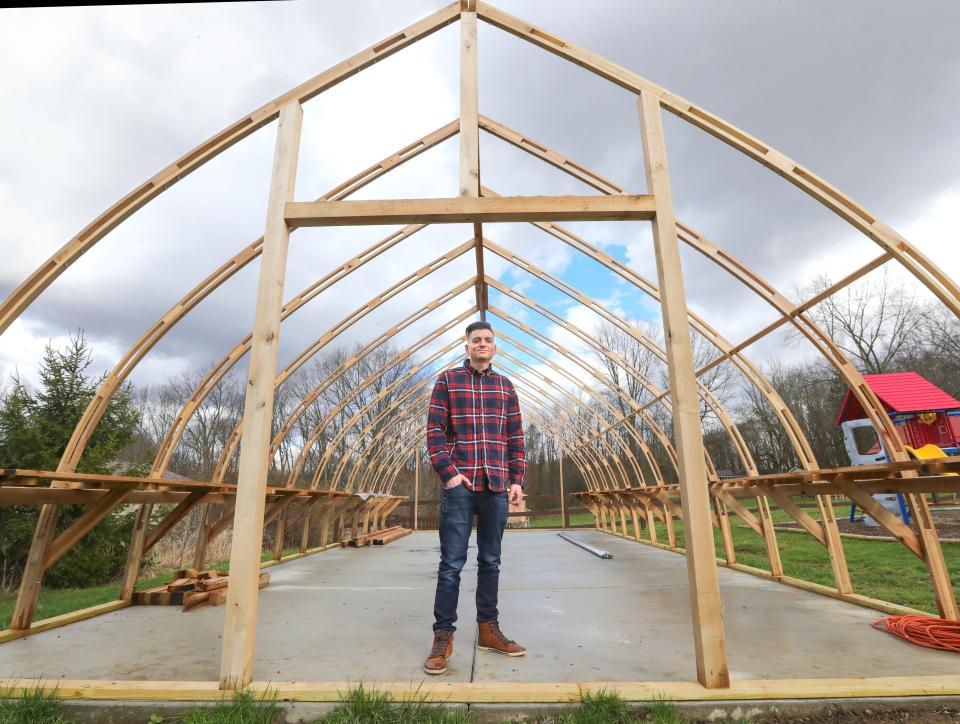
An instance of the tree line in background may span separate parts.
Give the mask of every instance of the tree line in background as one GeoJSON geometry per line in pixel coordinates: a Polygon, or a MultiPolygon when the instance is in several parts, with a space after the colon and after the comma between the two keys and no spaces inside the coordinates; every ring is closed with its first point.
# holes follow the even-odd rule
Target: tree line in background
{"type": "MultiPolygon", "coordinates": [[[[396,425],[398,411],[421,410],[436,372],[419,370],[417,362],[388,344],[359,357],[359,348],[325,349],[278,387],[274,408],[274,432],[298,410],[288,435],[280,442],[269,473],[270,484],[285,485],[296,468],[295,484],[345,488],[362,479],[366,485],[395,478],[394,493],[413,497],[413,458],[420,449],[421,499],[434,499],[437,486],[422,448],[423,419],[416,413],[402,430],[396,425]],[[382,451],[407,450],[385,470],[375,471],[371,464],[382,451]]],[[[638,441],[621,425],[605,430],[622,417],[648,449],[669,483],[677,476],[652,426],[672,437],[669,407],[654,401],[668,386],[666,365],[655,347],[663,344],[658,326],[637,320],[630,329],[607,324],[590,331],[598,341],[591,363],[609,379],[607,385],[590,378],[591,391],[571,390],[565,401],[549,410],[549,429],[539,415],[525,415],[528,465],[526,494],[550,499],[530,505],[534,509],[558,508],[559,462],[562,453],[567,494],[586,489],[586,481],[570,453],[591,445],[599,462],[633,453],[648,484],[655,478],[638,441]],[[561,441],[553,424],[565,429],[561,441]]],[[[243,413],[243,377],[236,371],[225,376],[198,404],[164,470],[157,455],[179,414],[203,386],[205,372],[187,373],[159,385],[136,388],[127,383],[116,394],[80,460],[79,472],[174,476],[209,481],[219,469],[225,482],[236,481],[237,454],[220,459],[243,413]]],[[[960,394],[960,322],[885,275],[848,288],[808,312],[863,373],[914,370],[955,396],[960,394]]],[[[90,375],[90,351],[79,333],[61,350],[47,346],[34,390],[14,376],[0,398],[0,467],[55,470],[75,425],[101,382],[90,375]]],[[[846,387],[824,360],[771,361],[761,369],[796,416],[822,468],[849,464],[836,420],[846,387]]],[[[727,361],[703,374],[699,382],[731,414],[761,473],[788,470],[799,464],[779,421],[763,396],[727,361]]],[[[87,585],[114,579],[124,564],[134,508],[128,505],[111,515],[49,571],[44,583],[55,586],[87,585]]],[[[0,506],[0,587],[6,590],[17,585],[38,514],[37,506],[0,506]]],[[[709,405],[700,405],[706,444],[717,469],[736,474],[744,471],[725,430],[709,405]]],[[[703,367],[717,355],[716,349],[694,332],[695,367],[703,367]]],[[[82,506],[62,506],[60,530],[81,514],[82,506]]],[[[825,277],[797,295],[804,299],[831,285],[825,277]]],[[[201,521],[189,517],[183,528],[194,532],[201,521]]],[[[563,377],[542,366],[541,370],[563,384],[563,377]]]]}
{"type": "MultiPolygon", "coordinates": [[[[882,273],[845,288],[809,310],[806,315],[828,335],[862,374],[914,371],[955,397],[960,397],[960,322],[938,303],[919,296],[915,288],[882,273]]],[[[847,386],[824,358],[798,355],[794,360],[773,360],[758,367],[793,413],[808,440],[820,467],[836,467],[850,465],[837,420],[847,386]]],[[[631,415],[631,401],[644,410],[670,438],[671,422],[667,406],[653,403],[656,395],[638,381],[641,376],[663,391],[669,387],[666,366],[638,337],[607,323],[597,333],[607,352],[598,353],[597,360],[618,384],[621,393],[603,392],[608,402],[633,424],[668,478],[676,479],[672,466],[650,425],[631,415]],[[631,377],[623,370],[623,359],[643,374],[631,377]]],[[[699,381],[729,411],[761,474],[791,470],[800,464],[778,417],[762,393],[728,361],[713,367],[699,381]]],[[[744,467],[717,415],[701,400],[705,445],[719,473],[744,475],[744,467]]],[[[597,403],[582,395],[577,418],[578,434],[589,440],[604,428],[605,414],[597,403]]],[[[694,367],[699,370],[719,354],[701,335],[693,331],[694,367]]],[[[601,436],[613,451],[629,445],[651,478],[637,445],[611,431],[601,436]]],[[[808,299],[831,287],[831,280],[823,276],[795,294],[797,298],[808,299]]],[[[632,326],[658,344],[663,344],[658,325],[636,320],[632,326]]],[[[797,330],[787,333],[788,345],[802,350],[807,341],[797,330]]]]}

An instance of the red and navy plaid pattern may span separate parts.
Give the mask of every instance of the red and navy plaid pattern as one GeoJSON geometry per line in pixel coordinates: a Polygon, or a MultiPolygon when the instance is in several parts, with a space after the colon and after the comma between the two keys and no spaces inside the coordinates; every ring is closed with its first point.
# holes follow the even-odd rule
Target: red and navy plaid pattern
{"type": "Polygon", "coordinates": [[[509,379],[489,368],[481,372],[474,369],[467,359],[462,366],[442,372],[433,389],[427,423],[427,445],[432,464],[444,483],[458,474],[464,474],[470,481],[464,485],[471,490],[483,489],[485,472],[488,489],[495,492],[505,491],[510,483],[522,485],[525,471],[524,437],[517,393],[509,379]]]}

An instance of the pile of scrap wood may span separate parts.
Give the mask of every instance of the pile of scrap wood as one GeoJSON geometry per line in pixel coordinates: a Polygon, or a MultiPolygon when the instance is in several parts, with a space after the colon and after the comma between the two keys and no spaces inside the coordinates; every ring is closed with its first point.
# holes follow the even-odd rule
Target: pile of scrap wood
{"type": "Polygon", "coordinates": [[[358,547],[369,545],[384,545],[412,533],[411,529],[400,526],[393,526],[389,528],[371,532],[363,535],[341,541],[341,547],[349,546],[358,547]]]}
{"type": "MultiPolygon", "coordinates": [[[[215,571],[199,571],[190,568],[176,571],[173,582],[135,593],[133,599],[133,605],[182,605],[185,612],[204,605],[220,605],[226,602],[229,574],[215,571]]],[[[269,573],[260,573],[259,588],[263,588],[269,584],[269,573]]]]}

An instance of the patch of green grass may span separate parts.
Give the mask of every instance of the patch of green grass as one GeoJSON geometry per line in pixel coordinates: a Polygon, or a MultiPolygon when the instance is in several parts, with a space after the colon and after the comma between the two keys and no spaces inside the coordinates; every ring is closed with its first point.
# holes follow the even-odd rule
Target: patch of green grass
{"type": "Polygon", "coordinates": [[[24,688],[19,690],[17,698],[5,699],[0,699],[0,724],[69,724],[68,720],[63,716],[60,710],[60,701],[56,690],[48,692],[38,686],[33,689],[24,688]]]}
{"type": "Polygon", "coordinates": [[[366,688],[361,684],[355,689],[343,695],[341,702],[334,710],[319,721],[326,724],[471,724],[472,718],[467,710],[449,710],[441,706],[431,706],[426,704],[424,698],[400,702],[393,702],[388,693],[366,688]]]}
{"type": "MultiPolygon", "coordinates": [[[[259,694],[248,691],[236,691],[232,698],[218,701],[215,706],[195,709],[189,712],[182,719],[183,724],[272,724],[278,715],[276,696],[276,692],[268,690],[259,694]]],[[[153,715],[150,720],[150,724],[178,720],[169,720],[153,715]]]]}
{"type": "Polygon", "coordinates": [[[653,722],[657,724],[686,724],[687,720],[675,707],[671,702],[660,700],[653,701],[645,706],[633,708],[614,691],[602,689],[595,692],[581,692],[580,706],[555,713],[542,713],[537,716],[536,721],[545,724],[619,724],[630,724],[642,722],[653,722]]]}
{"type": "MultiPolygon", "coordinates": [[[[61,589],[41,588],[34,617],[36,621],[72,612],[119,599],[120,582],[78,589],[61,589]]],[[[8,628],[14,611],[17,591],[0,593],[0,631],[8,628]]],[[[168,568],[148,577],[139,579],[135,590],[140,591],[162,585],[173,580],[177,568],[168,568]]],[[[205,570],[229,571],[229,561],[222,560],[208,563],[205,570]]],[[[273,551],[264,551],[261,557],[261,563],[273,559],[273,551]]],[[[298,552],[299,548],[289,548],[282,551],[283,556],[298,552]]]]}
{"type": "MultiPolygon", "coordinates": [[[[563,521],[562,516],[557,515],[555,516],[535,516],[530,518],[530,527],[536,528],[545,527],[563,527],[563,521]]],[[[569,524],[573,526],[588,525],[593,526],[594,520],[592,514],[586,513],[584,514],[574,514],[569,516],[569,524]]]]}
{"type": "MultiPolygon", "coordinates": [[[[41,589],[34,619],[39,620],[52,617],[115,600],[119,597],[120,585],[115,583],[107,585],[78,589],[41,589]]],[[[13,592],[0,594],[0,630],[8,628],[11,620],[16,601],[17,593],[13,592]]]]}
{"type": "Polygon", "coordinates": [[[649,720],[657,724],[684,724],[687,720],[676,708],[673,703],[660,699],[658,699],[645,706],[645,710],[648,716],[649,720]]]}
{"type": "MultiPolygon", "coordinates": [[[[937,609],[926,566],[900,543],[890,541],[843,538],[842,543],[855,593],[885,601],[935,613],[937,609]]],[[[835,585],[828,550],[808,534],[777,531],[781,561],[786,575],[830,587],[835,585]]],[[[770,572],[769,558],[763,538],[732,513],[729,517],[737,562],[770,572]]],[[[960,587],[960,544],[948,543],[942,545],[948,569],[952,572],[954,585],[960,587]]],[[[714,539],[717,557],[723,560],[724,552],[720,532],[714,527],[714,539]]],[[[675,519],[674,524],[678,547],[684,547],[683,522],[675,519]]],[[[667,543],[666,526],[658,521],[656,528],[659,543],[667,543]]],[[[790,517],[781,510],[772,510],[774,522],[786,521],[790,517]]],[[[849,513],[849,505],[835,506],[838,517],[849,513]]],[[[642,530],[641,537],[647,539],[646,530],[642,530]]],[[[632,523],[627,529],[633,535],[632,523]]],[[[820,517],[813,511],[814,518],[820,517]]]]}
{"type": "Polygon", "coordinates": [[[632,718],[629,705],[616,693],[603,689],[593,692],[582,692],[580,706],[571,715],[570,724],[627,724],[632,718]]]}

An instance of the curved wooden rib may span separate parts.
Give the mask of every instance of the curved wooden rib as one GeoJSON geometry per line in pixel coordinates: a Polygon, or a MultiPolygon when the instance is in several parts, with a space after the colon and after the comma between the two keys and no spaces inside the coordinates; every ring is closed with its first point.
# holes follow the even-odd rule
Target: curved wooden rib
{"type": "MultiPolygon", "coordinates": [[[[414,272],[353,311],[309,345],[276,375],[274,384],[276,389],[313,356],[338,336],[383,304],[471,249],[472,240],[457,247],[414,272]]],[[[154,469],[160,474],[166,469],[190,418],[206,397],[235,364],[249,351],[252,339],[249,335],[239,342],[214,368],[194,392],[169,429],[154,461],[154,469]]],[[[329,274],[322,280],[310,286],[287,304],[281,314],[283,320],[364,264],[422,228],[421,226],[407,227],[393,234],[329,274]]],[[[233,434],[239,434],[239,423],[233,434]]]]}
{"type": "MultiPolygon", "coordinates": [[[[152,466],[152,473],[158,475],[165,471],[191,417],[207,397],[229,372],[250,350],[252,335],[248,335],[239,342],[215,365],[192,393],[167,430],[159,447],[152,466]]],[[[338,282],[414,233],[422,229],[425,225],[410,225],[377,242],[335,269],[288,301],[282,309],[280,317],[284,320],[338,282]]]]}
{"type": "MultiPolygon", "coordinates": [[[[392,454],[388,454],[385,460],[380,462],[373,460],[367,463],[368,471],[365,475],[363,489],[374,488],[379,484],[388,490],[392,489],[393,482],[401,465],[396,464],[405,457],[405,452],[411,446],[401,446],[392,442],[399,437],[400,432],[394,431],[394,437],[383,446],[384,450],[395,448],[392,454]],[[385,477],[386,471],[394,468],[394,472],[389,480],[385,477]],[[367,484],[370,474],[370,469],[374,467],[372,483],[367,484]]],[[[539,403],[532,400],[528,402],[534,409],[534,415],[530,417],[541,424],[543,428],[554,433],[562,438],[567,429],[560,426],[546,413],[539,403]]],[[[598,486],[592,468],[582,455],[577,454],[571,456],[588,485],[598,486]],[[586,468],[591,468],[589,472],[586,468]]],[[[419,424],[426,417],[427,407],[423,406],[420,410],[415,410],[404,419],[402,424],[408,426],[419,424]]]]}
{"type": "MultiPolygon", "coordinates": [[[[478,16],[488,22],[593,72],[637,94],[643,93],[658,98],[660,106],[698,127],[769,168],[821,203],[867,236],[895,258],[960,319],[960,287],[904,238],[836,188],[786,156],[732,125],[624,68],[483,3],[478,3],[478,16]]],[[[924,543],[922,556],[930,571],[941,616],[960,619],[960,613],[925,498],[911,495],[907,503],[917,512],[918,530],[924,543]]],[[[909,458],[891,424],[882,415],[875,421],[879,434],[890,437],[890,455],[897,462],[909,458]]],[[[865,384],[854,389],[869,399],[871,392],[865,384]]]]}
{"type": "MultiPolygon", "coordinates": [[[[301,401],[276,434],[271,445],[271,453],[275,453],[282,441],[291,430],[296,422],[319,396],[337,377],[350,368],[369,352],[434,310],[474,284],[474,279],[470,278],[443,296],[422,307],[399,323],[384,332],[358,352],[353,355],[332,373],[330,378],[316,387],[301,401]]],[[[242,431],[242,422],[236,425],[222,452],[213,476],[216,481],[222,480],[229,462],[238,445],[242,431]]],[[[437,332],[436,337],[448,330],[453,326],[448,326],[437,332]]],[[[466,246],[472,249],[472,243],[466,246]]],[[[305,356],[301,362],[306,360],[305,356]]]]}
{"type": "MultiPolygon", "coordinates": [[[[580,399],[555,382],[512,355],[500,349],[498,353],[501,359],[500,366],[509,372],[511,368],[504,366],[502,360],[506,359],[513,365],[518,365],[557,391],[557,393],[569,398],[579,406],[580,399]]],[[[616,444],[628,457],[640,486],[646,487],[646,481],[633,453],[621,434],[617,429],[616,434],[616,444]]],[[[625,487],[632,487],[630,479],[620,460],[620,456],[608,441],[609,448],[624,481],[625,487]]],[[[585,387],[581,387],[590,397],[597,398],[594,392],[585,387]]],[[[586,407],[596,419],[602,419],[598,412],[586,407]]],[[[558,400],[556,404],[561,405],[563,410],[571,411],[570,407],[558,400]]],[[[520,378],[527,384],[534,384],[526,377],[520,378]]],[[[555,400],[552,395],[547,399],[555,400]]]]}
{"type": "MultiPolygon", "coordinates": [[[[575,419],[579,417],[578,413],[582,408],[575,409],[553,396],[537,384],[529,380],[522,374],[514,373],[511,377],[518,390],[518,395],[522,400],[525,394],[529,397],[533,391],[564,412],[572,424],[575,419]]],[[[616,452],[608,440],[604,439],[600,442],[606,447],[620,475],[623,485],[617,486],[613,484],[616,479],[616,475],[606,458],[601,459],[609,473],[611,487],[629,487],[629,480],[616,452]]],[[[596,416],[588,407],[587,411],[596,416]]],[[[591,450],[591,452],[598,454],[597,450],[591,450]]]]}
{"type": "MultiPolygon", "coordinates": [[[[657,438],[663,448],[675,472],[677,472],[677,455],[672,443],[652,417],[640,408],[639,404],[617,384],[579,356],[562,347],[519,320],[512,320],[507,313],[491,306],[490,310],[495,316],[512,325],[523,331],[558,354],[575,363],[594,377],[630,406],[645,423],[657,438]]],[[[563,370],[538,353],[507,336],[502,330],[498,330],[498,335],[509,340],[513,344],[526,353],[537,358],[542,362],[566,374],[563,370]]],[[[710,458],[706,454],[706,461],[713,475],[715,475],[710,458]]]]}
{"type": "MultiPolygon", "coordinates": [[[[343,363],[325,382],[317,386],[311,394],[315,398],[340,374],[354,365],[368,352],[382,342],[384,336],[391,337],[404,327],[412,323],[412,317],[402,323],[375,340],[362,351],[354,355],[343,363]]],[[[476,311],[475,305],[456,318],[424,337],[407,350],[393,358],[387,365],[391,366],[397,364],[454,327],[476,311]]],[[[226,463],[236,448],[235,444],[231,450],[226,445],[218,463],[218,467],[214,472],[215,480],[221,480],[226,467],[226,463]]],[[[466,289],[473,285],[472,277],[465,285],[461,285],[466,289]]],[[[230,439],[238,439],[238,434],[230,439]]],[[[364,384],[370,384],[368,379],[364,384]]]]}
{"type": "MultiPolygon", "coordinates": [[[[346,360],[323,381],[311,390],[287,419],[275,436],[271,446],[271,453],[275,453],[296,422],[316,399],[341,375],[371,351],[442,304],[434,300],[379,336],[361,350],[346,360]]],[[[465,312],[436,329],[390,360],[388,366],[392,367],[408,358],[417,351],[451,330],[476,310],[475,305],[465,312]]],[[[301,460],[323,432],[323,428],[317,428],[311,436],[304,442],[294,467],[302,468],[301,460]]],[[[475,280],[472,276],[439,299],[450,299],[473,286],[475,280]]],[[[221,477],[237,443],[233,443],[232,448],[226,446],[218,464],[221,477]]],[[[360,386],[365,387],[381,373],[375,373],[362,382],[360,386]]],[[[238,439],[241,428],[238,424],[230,440],[238,439]]],[[[471,240],[468,248],[472,248],[471,240]]]]}
{"type": "MultiPolygon", "coordinates": [[[[363,489],[376,489],[379,474],[378,470],[382,470],[382,462],[380,468],[374,471],[373,482],[369,481],[367,474],[365,474],[360,484],[363,489]]],[[[577,414],[567,406],[566,410],[568,415],[572,417],[577,414]]],[[[426,407],[420,414],[425,418],[426,412],[426,407]]],[[[555,422],[551,422],[551,430],[558,424],[555,422]]],[[[415,419],[409,424],[417,424],[415,419]]],[[[542,390],[537,390],[542,394],[546,394],[542,390]]],[[[523,375],[518,375],[518,378],[523,379],[523,375]]],[[[385,446],[381,449],[385,450],[389,448],[385,446]]],[[[403,451],[398,451],[398,457],[402,457],[399,453],[403,451]]],[[[420,424],[423,424],[421,419],[420,424]]]]}
{"type": "MultiPolygon", "coordinates": [[[[327,444],[327,449],[321,458],[312,476],[310,487],[317,487],[327,464],[340,441],[360,421],[370,408],[398,388],[414,378],[439,359],[449,354],[462,343],[459,339],[450,343],[389,384],[385,388],[361,405],[348,421],[344,422],[336,434],[327,444]]],[[[428,383],[433,378],[425,374],[423,379],[415,383],[408,388],[357,435],[357,441],[345,452],[332,477],[329,487],[336,489],[347,460],[354,454],[361,454],[355,449],[377,425],[384,421],[385,417],[402,404],[405,399],[428,383]]],[[[365,391],[367,387],[358,385],[352,392],[349,398],[342,400],[319,421],[315,428],[322,430],[354,399],[365,391]]],[[[447,359],[440,367],[445,369],[454,363],[447,359]]],[[[376,440],[375,436],[367,450],[373,449],[376,440]]],[[[303,458],[308,453],[304,449],[303,458]]]]}
{"type": "MultiPolygon", "coordinates": [[[[639,406],[625,391],[580,358],[566,350],[562,350],[561,355],[572,361],[597,379],[614,394],[631,407],[639,406]]],[[[509,336],[503,330],[498,330],[498,337],[507,341],[520,351],[536,359],[568,379],[576,386],[587,391],[589,388],[557,364],[509,336]]],[[[641,417],[649,426],[665,450],[668,457],[673,463],[671,452],[675,455],[672,444],[652,418],[644,413],[641,417]]],[[[657,484],[663,484],[664,478],[660,469],[645,441],[637,440],[639,447],[648,461],[657,484]]],[[[618,412],[599,395],[594,395],[615,418],[618,412]]],[[[639,431],[632,425],[624,425],[628,432],[636,440],[639,431]]]]}
{"type": "MultiPolygon", "coordinates": [[[[388,485],[385,471],[391,469],[391,465],[395,465],[404,458],[409,446],[400,445],[397,441],[409,428],[422,425],[427,413],[427,407],[429,403],[429,394],[421,405],[412,405],[401,413],[399,421],[395,423],[392,430],[383,430],[378,435],[389,435],[377,454],[373,458],[363,461],[364,470],[362,474],[359,486],[355,486],[355,480],[351,480],[350,485],[361,489],[372,490],[380,490],[388,485]]],[[[554,430],[559,434],[563,433],[564,429],[558,427],[555,421],[544,418],[549,421],[549,429],[554,430]]],[[[353,476],[356,477],[356,469],[353,476]]]]}
{"type": "MultiPolygon", "coordinates": [[[[575,404],[580,405],[580,399],[575,396],[568,390],[523,361],[502,349],[498,349],[498,355],[528,371],[532,375],[554,388],[573,400],[575,404]]],[[[572,381],[577,388],[584,392],[602,408],[612,415],[617,415],[616,410],[597,392],[564,372],[559,366],[547,361],[546,364],[555,371],[559,372],[572,381]]],[[[618,429],[616,434],[618,445],[626,454],[640,486],[646,487],[647,483],[644,475],[633,451],[618,429]]],[[[652,453],[646,443],[637,433],[636,429],[626,424],[622,429],[632,438],[648,460],[652,459],[652,453]]],[[[663,477],[659,466],[653,466],[652,471],[655,485],[663,485],[663,477]]],[[[501,333],[500,338],[516,345],[510,338],[501,333]]],[[[596,411],[592,411],[596,419],[602,419],[596,411]]],[[[628,487],[632,487],[628,481],[628,487]]]]}
{"type": "MultiPolygon", "coordinates": [[[[552,430],[558,430],[556,434],[562,434],[566,428],[559,427],[556,421],[549,415],[545,415],[544,418],[549,423],[548,428],[552,430]]],[[[373,483],[368,482],[367,474],[365,474],[360,486],[362,489],[375,489],[375,485],[377,481],[377,475],[375,474],[373,483]]],[[[399,451],[397,455],[393,456],[399,459],[404,455],[403,451],[399,451]]],[[[425,408],[420,413],[424,418],[426,414],[425,408]]],[[[380,449],[385,450],[389,449],[387,444],[380,449]]],[[[567,408],[569,413],[576,414],[571,410],[567,408]]],[[[371,461],[368,466],[372,465],[375,461],[371,461]]],[[[583,436],[581,432],[581,440],[583,436]]],[[[408,424],[411,421],[407,420],[408,424]]]]}
{"type": "MultiPolygon", "coordinates": [[[[655,384],[636,370],[612,350],[584,331],[553,312],[500,282],[487,276],[488,285],[546,318],[576,336],[602,355],[610,357],[640,384],[654,395],[658,403],[662,404],[666,401],[655,384]]],[[[657,344],[631,326],[620,320],[616,325],[622,330],[633,329],[631,335],[662,360],[664,352],[657,344]]],[[[739,437],[731,435],[731,440],[746,469],[756,471],[752,464],[752,458],[739,437]]],[[[721,421],[723,417],[730,418],[716,405],[711,405],[710,395],[706,395],[704,399],[721,421]]],[[[621,422],[617,420],[587,440],[584,444],[605,433],[621,422]]],[[[523,323],[504,312],[502,318],[517,326],[523,323]]],[[[609,320],[620,319],[597,303],[591,304],[604,310],[609,320]]],[[[735,428],[731,420],[731,428],[735,428]]],[[[566,289],[573,289],[566,285],[566,289]]],[[[669,405],[664,408],[670,410],[669,405]]]]}
{"type": "MultiPolygon", "coordinates": [[[[627,334],[658,357],[662,362],[666,363],[666,353],[656,342],[604,306],[565,282],[546,272],[513,252],[485,239],[484,246],[511,263],[545,282],[586,307],[627,334]]],[[[751,454],[731,417],[711,392],[698,381],[698,392],[700,397],[722,424],[727,432],[748,474],[756,474],[757,470],[751,454]]],[[[505,292],[513,298],[516,293],[513,289],[505,292]]]]}
{"type": "MultiPolygon", "coordinates": [[[[58,465],[58,472],[74,471],[91,436],[115,392],[148,352],[188,313],[210,294],[261,254],[263,241],[262,235],[222,265],[182,298],[152,325],[128,351],[103,381],[78,423],[58,465]]],[[[458,130],[457,122],[453,121],[389,156],[327,192],[318,200],[341,200],[397,167],[453,136],[458,130]]],[[[411,225],[379,242],[339,267],[294,298],[283,309],[284,319],[323,290],[424,226],[423,224],[411,225]]],[[[229,356],[219,364],[227,364],[229,356]]]]}
{"type": "MultiPolygon", "coordinates": [[[[311,392],[312,398],[309,403],[301,406],[303,411],[339,376],[351,368],[370,351],[381,344],[386,340],[423,316],[423,310],[430,310],[435,300],[397,325],[381,335],[362,350],[343,362],[328,378],[311,392]]],[[[426,337],[405,352],[391,360],[391,366],[405,359],[453,327],[476,310],[472,308],[459,317],[426,337]]],[[[222,451],[213,475],[214,480],[221,481],[231,456],[236,450],[241,427],[239,423],[234,429],[228,442],[222,451]]],[[[206,524],[201,534],[202,546],[198,543],[197,561],[203,558],[202,552],[217,533],[226,528],[232,520],[232,511],[227,511],[218,523],[213,528],[206,524]]],[[[453,289],[457,294],[471,287],[474,281],[472,278],[453,289]]],[[[305,454],[301,449],[301,457],[305,454]]]]}
{"type": "Polygon", "coordinates": [[[177,182],[233,145],[279,117],[280,108],[293,100],[304,103],[340,82],[459,19],[459,4],[454,2],[386,39],[350,57],[262,106],[204,142],[159,172],[114,204],[88,225],[42,265],[9,296],[0,307],[0,335],[4,332],[32,301],[84,253],[123,221],[177,182]]]}
{"type": "Polygon", "coordinates": [[[647,79],[574,44],[548,33],[485,3],[478,1],[478,18],[576,64],[634,93],[649,93],[658,98],[662,107],[755,160],[784,178],[852,225],[890,254],[943,302],[960,319],[960,287],[905,239],[859,204],[823,179],[758,139],[647,79]]]}

